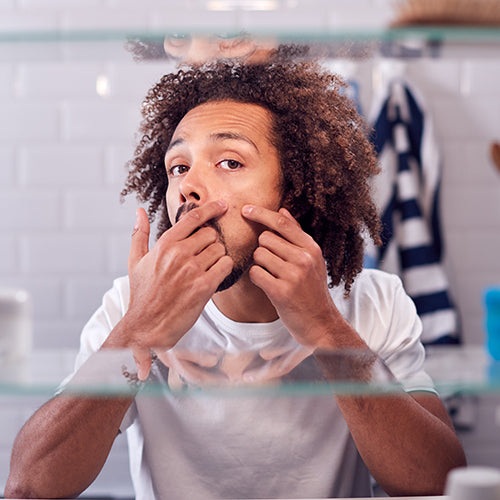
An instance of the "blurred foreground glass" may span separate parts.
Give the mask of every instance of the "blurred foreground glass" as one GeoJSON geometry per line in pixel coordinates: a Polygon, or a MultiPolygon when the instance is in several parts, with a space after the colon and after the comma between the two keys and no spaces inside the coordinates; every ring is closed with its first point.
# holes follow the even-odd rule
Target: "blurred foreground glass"
{"type": "Polygon", "coordinates": [[[32,301],[28,292],[21,289],[6,289],[0,289],[0,377],[20,376],[19,370],[30,353],[32,345],[32,301]]]}
{"type": "Polygon", "coordinates": [[[445,494],[449,496],[451,500],[498,500],[500,497],[500,470],[492,467],[472,466],[468,467],[457,468],[449,473],[447,480],[445,494]]]}

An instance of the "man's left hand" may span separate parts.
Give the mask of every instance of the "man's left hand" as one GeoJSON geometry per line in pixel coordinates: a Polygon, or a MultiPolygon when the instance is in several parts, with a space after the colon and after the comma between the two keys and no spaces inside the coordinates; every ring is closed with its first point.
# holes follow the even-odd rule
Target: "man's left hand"
{"type": "Polygon", "coordinates": [[[275,212],[259,206],[247,205],[242,208],[242,214],[247,219],[265,226],[269,229],[262,232],[258,239],[259,245],[254,253],[255,264],[250,270],[250,277],[253,283],[264,291],[276,309],[283,323],[299,343],[309,348],[328,347],[328,340],[325,336],[339,318],[340,314],[335,306],[328,290],[326,265],[320,248],[310,235],[304,232],[298,223],[284,207],[275,212]]]}

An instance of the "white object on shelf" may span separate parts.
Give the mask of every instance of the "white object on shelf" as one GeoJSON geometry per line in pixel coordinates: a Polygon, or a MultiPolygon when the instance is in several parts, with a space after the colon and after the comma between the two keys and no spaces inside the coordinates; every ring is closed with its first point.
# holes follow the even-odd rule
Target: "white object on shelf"
{"type": "Polygon", "coordinates": [[[448,476],[445,493],[450,496],[451,500],[500,500],[500,470],[495,468],[475,466],[463,467],[452,470],[448,476]]]}

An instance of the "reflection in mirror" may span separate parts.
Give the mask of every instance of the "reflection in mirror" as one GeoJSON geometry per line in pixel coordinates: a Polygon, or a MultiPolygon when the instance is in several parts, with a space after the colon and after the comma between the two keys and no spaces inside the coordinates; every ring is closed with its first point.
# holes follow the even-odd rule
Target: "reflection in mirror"
{"type": "Polygon", "coordinates": [[[277,41],[270,38],[269,39],[257,38],[243,34],[232,36],[170,35],[165,36],[164,49],[166,54],[178,60],[190,63],[202,63],[209,60],[220,58],[239,58],[244,59],[248,62],[258,62],[267,57],[268,53],[277,46],[277,41]]]}
{"type": "Polygon", "coordinates": [[[15,442],[6,496],[65,497],[78,495],[90,485],[102,467],[119,432],[127,432],[136,495],[151,498],[230,498],[367,496],[371,493],[370,474],[388,494],[442,493],[448,471],[464,462],[463,451],[430,377],[425,371],[420,319],[397,276],[363,267],[366,237],[379,244],[381,226],[369,184],[379,168],[366,126],[340,79],[316,61],[295,57],[297,46],[274,49],[273,44],[203,38],[168,41],[177,57],[197,61],[175,73],[164,75],[148,92],[142,107],[139,142],[130,161],[123,195],[135,194],[147,207],[138,209],[130,241],[128,276],[116,279],[82,333],[75,372],[59,393],[30,418],[15,442]],[[194,397],[213,388],[265,390],[262,398],[194,397]],[[77,396],[78,389],[116,384],[124,393],[77,396]],[[280,391],[305,385],[312,391],[284,396],[280,391]],[[150,220],[157,216],[157,241],[150,244],[150,220]]]}
{"type": "MultiPolygon", "coordinates": [[[[321,352],[292,339],[260,346],[229,346],[216,334],[210,346],[177,345],[172,349],[142,349],[138,361],[151,360],[148,376],[140,376],[133,353],[98,348],[128,305],[127,289],[105,296],[106,308],[118,292],[117,309],[92,318],[106,331],[94,344],[83,341],[76,372],[59,390],[65,389],[26,426],[24,443],[40,443],[43,453],[23,456],[23,434],[18,440],[8,493],[49,495],[47,488],[53,496],[73,495],[91,482],[119,431],[129,437],[136,492],[166,497],[193,498],[194,488],[203,497],[369,495],[369,471],[391,493],[439,492],[447,469],[462,462],[461,452],[434,388],[462,402],[463,391],[485,392],[498,390],[498,369],[483,350],[425,347],[429,357],[424,365],[424,349],[416,339],[419,329],[414,309],[396,305],[381,321],[387,327],[411,336],[412,340],[378,343],[371,337],[369,347],[321,352]],[[73,473],[89,462],[94,469],[73,483],[73,473]],[[69,450],[47,454],[53,443],[70,443],[69,450]],[[416,473],[396,485],[394,480],[415,469],[416,473]],[[50,432],[68,429],[64,440],[50,432]],[[34,482],[44,476],[51,480],[49,486],[34,482]],[[89,444],[104,444],[99,455],[89,444]],[[29,474],[17,466],[24,461],[29,474]],[[90,453],[77,457],[75,449],[90,453]]],[[[368,116],[379,89],[392,107],[381,118],[395,117],[398,145],[413,142],[402,130],[409,108],[404,86],[388,86],[393,77],[408,79],[424,91],[426,116],[437,115],[437,133],[445,151],[445,235],[452,253],[451,266],[456,301],[466,313],[461,340],[481,343],[480,314],[475,303],[481,285],[499,269],[496,249],[498,185],[485,156],[485,139],[498,136],[498,123],[489,119],[498,99],[497,42],[487,52],[497,59],[446,59],[439,40],[454,31],[441,31],[438,38],[393,41],[396,31],[374,39],[368,29],[352,40],[341,40],[334,34],[298,38],[290,49],[279,36],[181,34],[139,38],[127,47],[143,64],[128,68],[129,56],[112,57],[101,42],[50,46],[50,65],[32,47],[26,60],[8,59],[0,89],[8,109],[0,158],[9,166],[0,173],[7,190],[18,188],[23,201],[16,205],[15,229],[0,246],[12,264],[3,266],[8,280],[17,272],[36,291],[38,346],[47,341],[60,348],[63,341],[76,347],[78,340],[67,333],[79,329],[114,276],[125,273],[132,219],[114,214],[111,203],[122,180],[121,151],[127,148],[136,123],[125,125],[123,110],[138,111],[144,92],[137,90],[158,80],[177,63],[196,67],[219,59],[244,64],[263,64],[279,50],[293,62],[321,56],[324,65],[345,77],[350,87],[333,86],[357,104],[356,110],[368,116]],[[40,210],[22,211],[34,197],[40,210]],[[81,48],[92,63],[74,56],[81,48]],[[42,125],[34,123],[40,115],[47,119],[42,125]],[[376,73],[388,72],[375,83],[376,73]],[[71,237],[59,237],[66,228],[71,237]],[[13,117],[24,117],[20,126],[13,117]]],[[[171,182],[191,168],[189,196],[200,195],[200,184],[189,160],[195,152],[186,129],[162,143],[160,154],[154,144],[169,123],[164,117],[152,116],[142,148],[144,168],[127,187],[138,186],[155,161],[159,180],[165,169],[165,150],[174,151],[171,182]]],[[[307,187],[329,179],[318,166],[317,157],[334,170],[341,169],[343,153],[326,145],[323,153],[309,152],[300,170],[286,178],[285,188],[293,190],[292,198],[321,198],[307,187]],[[314,179],[302,184],[301,178],[315,169],[314,179]]],[[[64,366],[64,374],[72,372],[72,364],[57,357],[41,359],[41,376],[22,364],[23,385],[12,370],[3,391],[50,395],[57,379],[44,380],[43,374],[64,366]]],[[[277,128],[310,132],[303,141],[289,141],[282,152],[282,165],[300,164],[289,152],[304,144],[319,147],[335,116],[327,120],[319,108],[306,125],[289,122],[277,128]]],[[[364,336],[374,325],[371,314],[379,313],[392,295],[375,279],[354,316],[365,322],[353,328],[364,336]],[[364,300],[373,292],[377,300],[364,300]]],[[[285,205],[305,228],[321,222],[337,212],[330,207],[317,219],[291,203],[285,205]]],[[[442,279],[419,279],[410,270],[405,287],[418,298],[442,279]]],[[[217,164],[220,171],[243,176],[245,161],[224,156],[217,164]]],[[[231,153],[238,153],[242,135],[225,129],[215,137],[231,141],[231,153]]],[[[237,333],[242,338],[249,333],[254,345],[259,337],[247,315],[237,333]]],[[[296,95],[310,95],[303,86],[279,101],[285,117],[296,95]]],[[[359,302],[344,297],[341,289],[332,302],[341,309],[359,302]]],[[[265,193],[266,183],[262,181],[242,191],[245,196],[265,193]]],[[[294,302],[313,280],[311,272],[289,299],[294,302]]],[[[135,318],[145,321],[155,301],[151,299],[135,318]]],[[[348,190],[349,182],[333,182],[330,194],[348,190]]],[[[207,223],[194,234],[209,236],[218,226],[207,223]]],[[[134,238],[145,232],[147,216],[142,212],[134,238]]],[[[175,126],[193,110],[183,107],[175,126]]],[[[320,304],[313,300],[313,307],[302,308],[303,318],[320,304]]],[[[189,303],[172,320],[189,315],[189,303]]],[[[152,330],[143,328],[134,324],[142,339],[152,330]]],[[[157,207],[165,205],[165,192],[159,191],[157,207]]],[[[339,106],[337,113],[353,113],[353,107],[339,106]]],[[[257,163],[261,165],[271,156],[269,147],[257,163]]],[[[365,162],[350,164],[350,171],[357,172],[365,162]]],[[[286,304],[281,303],[280,318],[286,317],[286,304]]],[[[237,117],[256,117],[246,109],[237,117]]],[[[263,240],[262,247],[274,248],[272,241],[263,240]]],[[[449,324],[440,316],[432,325],[449,324]]],[[[253,305],[244,311],[263,313],[253,305]]],[[[381,184],[393,188],[394,178],[381,184]]],[[[142,109],[155,113],[155,104],[142,109]]],[[[469,418],[468,431],[477,424],[469,418]]],[[[255,83],[254,93],[265,92],[255,83]]],[[[338,132],[345,145],[352,143],[338,132]]],[[[353,189],[359,199],[363,190],[353,189]]],[[[276,226],[269,233],[281,234],[276,226]]],[[[178,286],[190,280],[185,275],[178,286]]]]}
{"type": "Polygon", "coordinates": [[[200,64],[217,59],[236,59],[250,63],[263,62],[272,52],[280,47],[282,52],[287,52],[290,58],[347,58],[362,60],[380,53],[390,56],[396,55],[415,56],[436,50],[438,43],[428,44],[424,41],[394,42],[390,39],[383,41],[372,37],[368,37],[326,40],[303,36],[299,42],[291,37],[276,37],[244,32],[237,33],[207,35],[196,33],[168,33],[162,38],[131,38],[125,44],[127,51],[131,53],[136,61],[173,60],[179,63],[200,64]]]}
{"type": "Polygon", "coordinates": [[[92,394],[100,395],[145,394],[158,395],[165,392],[175,397],[194,397],[214,395],[233,397],[247,397],[252,394],[260,394],[275,397],[283,397],[291,394],[300,397],[319,395],[330,396],[334,394],[363,394],[400,393],[402,386],[384,363],[368,349],[343,349],[332,351],[324,350],[313,355],[310,349],[305,349],[292,342],[288,344],[264,347],[260,349],[239,351],[224,349],[214,344],[209,351],[191,351],[182,347],[169,350],[157,350],[152,357],[152,366],[148,378],[143,381],[139,379],[131,351],[126,350],[104,349],[93,354],[79,370],[59,387],[58,392],[77,395],[92,394]]]}

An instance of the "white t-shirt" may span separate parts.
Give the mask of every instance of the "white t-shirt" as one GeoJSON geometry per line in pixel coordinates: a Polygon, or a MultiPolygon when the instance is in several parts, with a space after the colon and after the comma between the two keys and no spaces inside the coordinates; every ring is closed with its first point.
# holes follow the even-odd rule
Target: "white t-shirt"
{"type": "MultiPolygon", "coordinates": [[[[226,318],[211,300],[194,326],[174,348],[153,364],[150,379],[154,383],[165,381],[165,394],[138,394],[123,421],[121,429],[127,432],[131,472],[137,499],[191,500],[221,498],[307,498],[371,496],[369,472],[360,457],[333,396],[326,393],[300,392],[288,394],[283,392],[242,395],[246,392],[190,392],[186,395],[169,391],[168,387],[196,386],[212,382],[216,385],[267,380],[277,383],[310,378],[312,373],[321,381],[321,372],[316,367],[310,352],[294,340],[279,320],[269,323],[238,323],[226,318]]],[[[332,288],[331,295],[341,314],[387,365],[406,391],[434,391],[432,382],[423,369],[425,353],[420,340],[421,324],[412,301],[406,294],[398,277],[375,270],[365,270],[357,277],[347,300],[342,287],[332,288]]],[[[127,310],[129,298],[128,278],[119,278],[105,295],[102,304],[82,332],[80,352],[76,364],[80,376],[111,330],[127,310]]],[[[94,379],[103,376],[93,371],[94,379]]]]}

